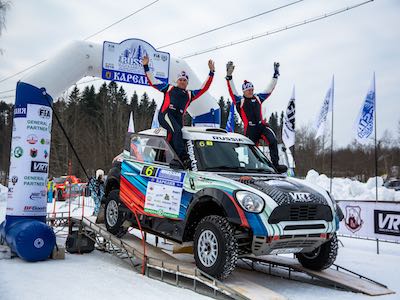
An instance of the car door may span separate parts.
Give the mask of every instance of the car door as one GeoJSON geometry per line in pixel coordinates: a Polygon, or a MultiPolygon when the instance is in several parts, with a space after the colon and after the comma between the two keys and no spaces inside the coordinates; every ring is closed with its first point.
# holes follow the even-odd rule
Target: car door
{"type": "Polygon", "coordinates": [[[184,193],[184,184],[186,172],[182,170],[172,170],[169,166],[170,161],[177,158],[175,153],[163,137],[144,135],[132,135],[130,143],[130,157],[122,162],[121,167],[120,190],[120,198],[130,210],[140,214],[164,218],[183,219],[185,214],[185,210],[182,204],[182,200],[184,193]]]}

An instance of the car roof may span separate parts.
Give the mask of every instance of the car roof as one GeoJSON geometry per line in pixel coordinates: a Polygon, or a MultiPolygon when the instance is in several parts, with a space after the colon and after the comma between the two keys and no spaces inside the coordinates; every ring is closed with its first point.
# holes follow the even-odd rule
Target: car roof
{"type": "MultiPolygon", "coordinates": [[[[200,127],[186,126],[182,128],[183,138],[189,140],[207,140],[232,143],[255,144],[251,140],[241,134],[228,132],[222,128],[208,127],[200,127]]],[[[167,132],[164,128],[160,127],[145,130],[138,133],[141,134],[164,137],[167,137],[167,132]]]]}

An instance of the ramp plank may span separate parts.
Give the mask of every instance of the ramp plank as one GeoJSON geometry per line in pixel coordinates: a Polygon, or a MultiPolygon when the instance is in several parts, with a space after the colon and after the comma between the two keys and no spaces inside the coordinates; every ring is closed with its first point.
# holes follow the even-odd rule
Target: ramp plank
{"type": "MultiPolygon", "coordinates": [[[[306,268],[301,265],[296,259],[280,256],[274,255],[264,256],[261,258],[257,257],[255,261],[259,261],[272,264],[288,267],[300,272],[305,273],[321,280],[352,291],[357,292],[363,293],[371,296],[375,296],[391,294],[396,293],[386,287],[385,287],[371,281],[357,277],[351,274],[331,268],[321,271],[314,271],[306,268]]],[[[254,257],[249,257],[249,259],[254,259],[254,257]]]]}
{"type": "MultiPolygon", "coordinates": [[[[223,281],[227,286],[235,290],[239,293],[253,300],[285,300],[285,297],[271,290],[262,284],[256,281],[254,276],[256,275],[253,271],[237,268],[228,278],[223,281]]],[[[264,279],[264,284],[269,284],[265,281],[264,279]]]]}

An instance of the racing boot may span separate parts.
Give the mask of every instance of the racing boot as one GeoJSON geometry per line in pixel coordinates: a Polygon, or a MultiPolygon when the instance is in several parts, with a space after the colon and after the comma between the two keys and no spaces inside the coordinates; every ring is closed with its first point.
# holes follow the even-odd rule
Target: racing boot
{"type": "Polygon", "coordinates": [[[185,169],[190,169],[191,167],[191,161],[189,156],[186,152],[183,156],[182,154],[181,160],[183,164],[184,169],[187,170],[185,169]]]}

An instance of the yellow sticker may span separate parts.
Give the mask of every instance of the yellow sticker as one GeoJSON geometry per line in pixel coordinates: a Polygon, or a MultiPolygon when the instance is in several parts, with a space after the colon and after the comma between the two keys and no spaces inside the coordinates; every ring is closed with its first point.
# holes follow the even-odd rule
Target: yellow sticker
{"type": "Polygon", "coordinates": [[[153,175],[154,168],[153,166],[149,166],[145,171],[145,174],[150,177],[151,176],[153,175]]]}
{"type": "Polygon", "coordinates": [[[199,144],[200,147],[204,147],[205,146],[205,142],[204,141],[200,141],[199,144]]]}
{"type": "Polygon", "coordinates": [[[213,146],[213,142],[211,141],[206,141],[206,145],[209,146],[213,146]]]}

